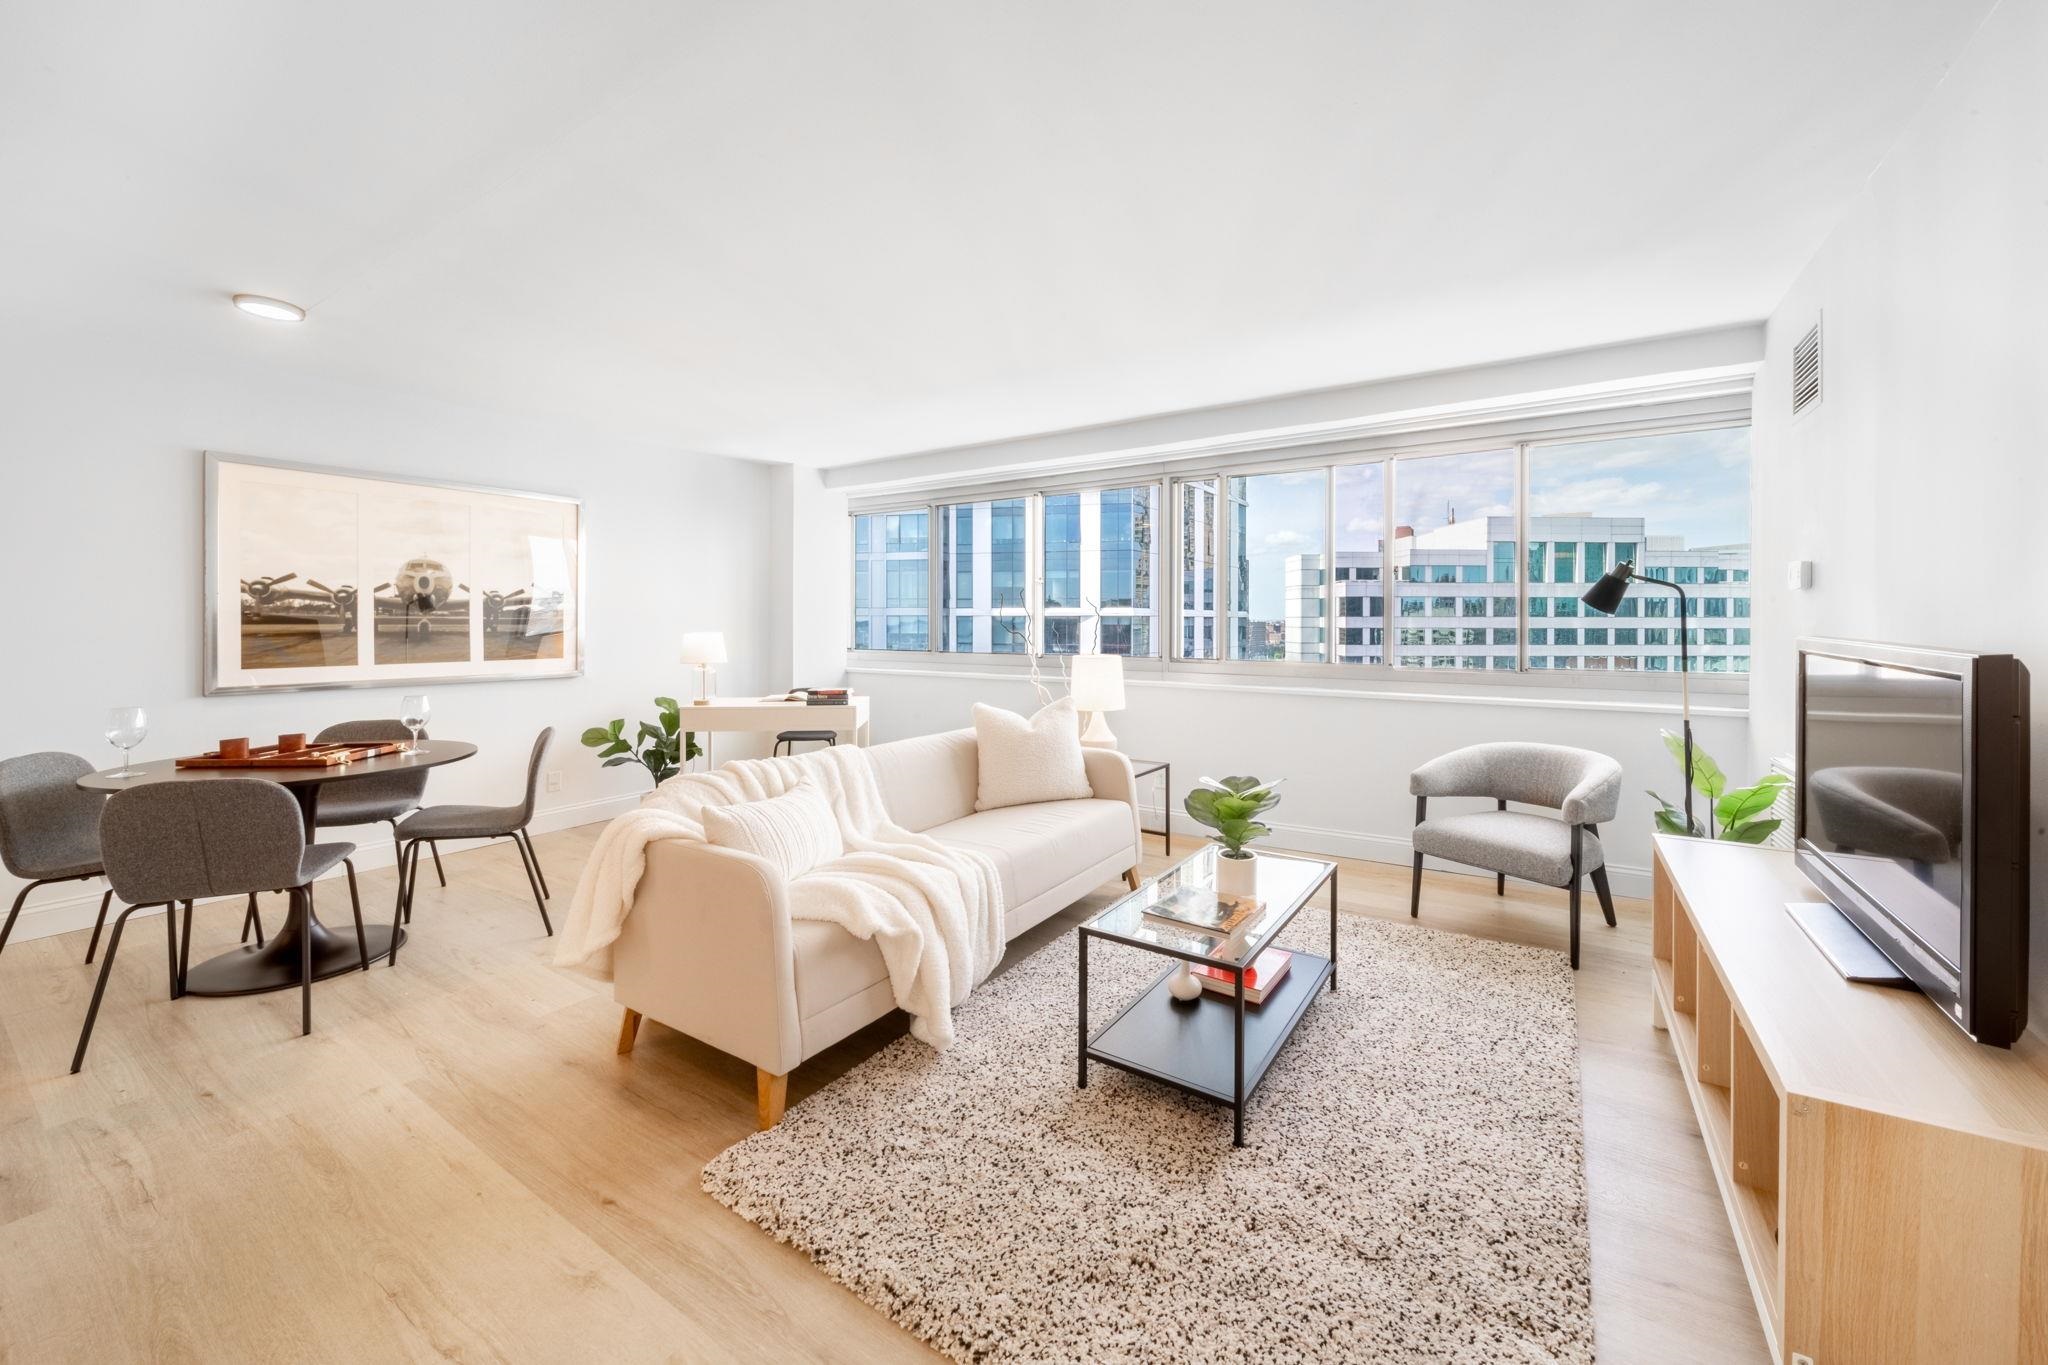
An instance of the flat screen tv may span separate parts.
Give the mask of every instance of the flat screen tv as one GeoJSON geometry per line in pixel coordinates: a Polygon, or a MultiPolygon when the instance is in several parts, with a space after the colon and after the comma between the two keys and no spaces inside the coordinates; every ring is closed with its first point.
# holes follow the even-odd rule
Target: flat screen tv
{"type": "Polygon", "coordinates": [[[2027,669],[2013,657],[1814,639],[1800,641],[1796,847],[1797,864],[1833,906],[1955,1024],[1979,1043],[2009,1047],[2025,1028],[2029,922],[2029,725],[2027,669]]]}

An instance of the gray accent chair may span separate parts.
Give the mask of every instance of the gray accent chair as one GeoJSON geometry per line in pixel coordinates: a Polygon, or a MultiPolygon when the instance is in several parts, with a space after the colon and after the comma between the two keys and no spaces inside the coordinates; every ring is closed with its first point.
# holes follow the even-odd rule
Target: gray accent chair
{"type": "Polygon", "coordinates": [[[1592,751],[1546,744],[1499,742],[1469,746],[1427,762],[1411,774],[1410,788],[1417,801],[1410,917],[1418,916],[1424,855],[1495,872],[1497,896],[1502,894],[1508,876],[1570,891],[1570,966],[1579,967],[1581,881],[1590,876],[1608,926],[1616,924],[1597,826],[1616,816],[1622,781],[1622,767],[1611,758],[1592,751]],[[1494,800],[1495,809],[1430,817],[1426,805],[1431,797],[1474,797],[1494,800]],[[1510,801],[1557,810],[1557,816],[1507,810],[1510,801]]]}
{"type": "Polygon", "coordinates": [[[547,935],[553,935],[547,909],[548,889],[527,829],[534,812],[541,766],[553,735],[551,726],[539,732],[531,752],[523,799],[519,804],[497,807],[470,805],[445,805],[425,807],[402,820],[397,828],[401,839],[400,896],[389,959],[394,966],[399,943],[398,925],[410,922],[420,845],[446,839],[510,839],[518,850],[547,935]]]}
{"type": "MultiPolygon", "coordinates": [[[[26,880],[0,927],[0,950],[4,950],[25,900],[40,886],[103,875],[98,827],[106,795],[78,788],[78,779],[95,771],[87,759],[59,751],[46,751],[0,760],[0,862],[12,876],[26,880]]],[[[92,962],[113,892],[104,893],[85,961],[92,962]]]]}
{"type": "MultiPolygon", "coordinates": [[[[346,866],[363,971],[370,965],[351,855],[356,846],[349,843],[306,845],[299,803],[282,785],[254,778],[202,782],[151,784],[116,793],[107,800],[99,825],[106,872],[115,893],[128,905],[115,919],[70,1071],[75,1074],[82,1066],[127,919],[138,910],[156,904],[165,907],[171,998],[184,994],[195,900],[288,887],[294,909],[303,918],[312,908],[312,882],[338,864],[346,866]],[[178,904],[183,903],[182,938],[174,921],[178,904]]],[[[312,933],[301,931],[302,1035],[311,1032],[312,933]]]]}
{"type": "MultiPolygon", "coordinates": [[[[430,770],[394,772],[329,784],[323,788],[316,810],[316,829],[386,822],[391,826],[395,852],[403,862],[403,842],[398,831],[399,821],[422,806],[430,770]]],[[[341,722],[327,727],[318,734],[316,742],[360,743],[408,741],[413,737],[403,722],[395,719],[369,719],[341,722]]],[[[445,887],[446,880],[436,844],[429,843],[440,884],[445,887]]],[[[419,738],[429,737],[423,729],[419,738]]]]}

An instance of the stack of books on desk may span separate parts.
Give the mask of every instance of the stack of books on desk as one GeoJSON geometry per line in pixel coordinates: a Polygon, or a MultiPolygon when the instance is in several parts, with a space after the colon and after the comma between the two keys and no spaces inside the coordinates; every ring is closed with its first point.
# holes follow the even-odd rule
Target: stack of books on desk
{"type": "Polygon", "coordinates": [[[809,689],[805,698],[807,704],[814,706],[844,706],[850,703],[850,695],[847,689],[839,688],[809,689]]]}

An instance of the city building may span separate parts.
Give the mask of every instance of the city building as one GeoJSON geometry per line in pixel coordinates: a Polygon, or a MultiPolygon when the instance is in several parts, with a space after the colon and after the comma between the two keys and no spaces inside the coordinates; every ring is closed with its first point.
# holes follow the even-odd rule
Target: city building
{"type": "Polygon", "coordinates": [[[1396,667],[1475,670],[1676,671],[1680,655],[1676,595],[1657,588],[1637,587],[1610,617],[1585,607],[1579,596],[1618,562],[1630,560],[1642,576],[1673,582],[1688,593],[1688,651],[1695,673],[1748,673],[1750,661],[1749,548],[1745,545],[1685,547],[1683,537],[1650,534],[1642,517],[1543,516],[1530,519],[1526,552],[1517,556],[1514,518],[1494,515],[1423,532],[1397,527],[1390,572],[1383,551],[1338,551],[1326,584],[1323,555],[1301,554],[1287,559],[1285,653],[1277,658],[1323,660],[1326,591],[1337,597],[1335,659],[1350,663],[1388,663],[1386,634],[1391,616],[1392,662],[1396,667]],[[1517,570],[1518,559],[1527,583],[1526,620],[1517,570]]]}

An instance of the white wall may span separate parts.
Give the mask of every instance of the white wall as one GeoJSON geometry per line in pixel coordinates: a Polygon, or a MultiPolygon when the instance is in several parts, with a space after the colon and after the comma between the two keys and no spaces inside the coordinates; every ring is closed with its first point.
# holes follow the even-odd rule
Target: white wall
{"type": "MultiPolygon", "coordinates": [[[[540,795],[543,829],[604,818],[644,790],[643,769],[602,770],[576,739],[584,727],[616,717],[651,717],[654,694],[687,697],[694,678],[675,659],[684,629],[724,629],[735,662],[720,672],[723,691],[750,692],[768,684],[761,664],[775,610],[765,577],[770,467],[592,436],[571,426],[503,417],[414,397],[310,381],[256,358],[126,342],[117,334],[75,335],[16,322],[0,328],[0,581],[9,584],[15,620],[0,677],[0,754],[64,748],[106,765],[119,759],[99,732],[109,705],[144,704],[152,719],[140,759],[194,752],[223,736],[314,730],[341,718],[395,714],[401,688],[201,697],[202,449],[580,496],[588,525],[587,674],[571,680],[431,686],[435,735],[478,742],[478,758],[435,772],[429,800],[502,803],[516,797],[533,734],[552,724],[560,789],[540,795]]],[[[88,923],[99,893],[65,885],[36,892],[15,933],[26,937],[88,923]]],[[[387,829],[358,831],[368,864],[391,861],[387,829]]],[[[0,892],[10,899],[20,883],[0,878],[0,892]]],[[[726,739],[719,756],[737,754],[739,741],[726,739]]]]}
{"type": "MultiPolygon", "coordinates": [[[[2017,654],[2034,670],[2033,804],[2038,829],[2048,805],[2048,556],[2042,552],[2043,496],[2048,486],[2048,135],[2048,2],[2007,0],[1990,18],[1768,322],[1766,362],[1756,399],[1754,759],[1792,752],[1795,639],[1823,635],[2017,654]],[[1789,397],[1792,347],[1824,313],[1823,403],[1794,420],[1789,397]],[[1794,558],[1815,561],[1812,590],[1788,592],[1783,565],[1794,558]]],[[[2048,850],[2038,832],[2033,844],[2032,1019],[2036,1033],[2048,1026],[2048,850]]]]}
{"type": "MultiPolygon", "coordinates": [[[[1407,864],[1414,811],[1407,775],[1424,761],[1465,744],[1497,740],[1537,741],[1583,747],[1613,755],[1626,771],[1620,817],[1602,830],[1617,894],[1648,895],[1651,809],[1644,786],[1678,799],[1677,766],[1661,746],[1659,728],[1678,729],[1676,699],[1617,701],[1594,708],[1549,690],[1538,696],[1404,699],[1385,695],[1326,695],[1276,685],[1223,687],[1129,680],[1126,710],[1109,716],[1122,750],[1134,756],[1166,759],[1173,764],[1176,851],[1204,835],[1178,807],[1195,777],[1244,774],[1286,778],[1282,804],[1273,814],[1274,846],[1407,864]]],[[[882,672],[856,667],[852,683],[875,697],[874,737],[884,740],[967,725],[976,700],[1025,712],[1035,709],[1035,695],[1023,679],[882,672]]],[[[1696,698],[1695,741],[1731,762],[1746,749],[1746,721],[1723,703],[1741,704],[1739,694],[1696,698]]],[[[1152,806],[1147,827],[1159,829],[1157,779],[1146,780],[1142,797],[1152,806]]],[[[1058,660],[1045,661],[1051,692],[1062,696],[1058,660]]],[[[1486,808],[1487,802],[1444,802],[1432,809],[1486,808]]]]}

